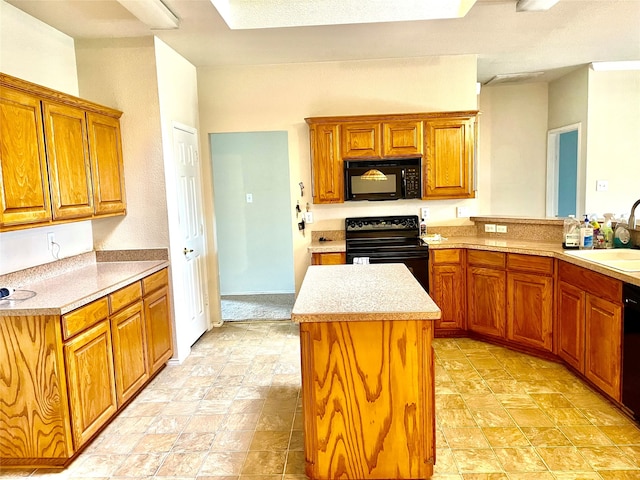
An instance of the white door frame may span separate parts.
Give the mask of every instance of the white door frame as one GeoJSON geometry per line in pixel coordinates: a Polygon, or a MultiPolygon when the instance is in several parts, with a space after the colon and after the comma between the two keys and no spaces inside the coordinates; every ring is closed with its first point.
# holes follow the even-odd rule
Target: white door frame
{"type": "Polygon", "coordinates": [[[553,129],[548,131],[547,150],[547,170],[546,193],[546,217],[556,217],[558,213],[558,191],[559,169],[559,152],[560,134],[578,130],[577,150],[577,166],[576,211],[577,215],[584,210],[585,186],[586,176],[584,159],[582,155],[582,128],[581,123],[576,123],[553,129]]]}

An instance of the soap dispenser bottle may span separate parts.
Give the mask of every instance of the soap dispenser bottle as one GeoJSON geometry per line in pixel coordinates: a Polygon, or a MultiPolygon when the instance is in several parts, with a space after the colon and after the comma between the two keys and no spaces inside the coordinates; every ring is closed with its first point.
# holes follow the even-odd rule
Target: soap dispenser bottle
{"type": "Polygon", "coordinates": [[[604,213],[604,224],[601,229],[602,234],[604,238],[604,248],[608,249],[613,248],[613,242],[614,232],[612,226],[612,219],[614,215],[611,213],[604,213]]]}
{"type": "Polygon", "coordinates": [[[579,249],[593,249],[593,228],[587,215],[586,214],[583,223],[580,229],[580,244],[579,249]]]}
{"type": "Polygon", "coordinates": [[[564,219],[563,236],[563,249],[578,249],[580,244],[580,222],[576,219],[574,215],[570,215],[564,219]]]}

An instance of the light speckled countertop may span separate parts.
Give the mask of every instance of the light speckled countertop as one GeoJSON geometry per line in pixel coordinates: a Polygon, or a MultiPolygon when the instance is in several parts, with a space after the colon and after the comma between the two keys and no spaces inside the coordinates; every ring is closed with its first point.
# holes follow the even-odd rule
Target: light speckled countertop
{"type": "Polygon", "coordinates": [[[293,309],[291,318],[295,323],[310,322],[345,321],[414,320],[435,320],[440,318],[440,310],[416,280],[404,264],[371,264],[369,265],[342,265],[310,266],[307,271],[293,309]]]}
{"type": "MultiPolygon", "coordinates": [[[[566,254],[561,245],[555,242],[530,241],[518,239],[509,239],[499,240],[492,238],[473,236],[466,236],[462,237],[450,237],[445,240],[429,243],[429,250],[453,248],[459,248],[535,255],[553,257],[597,272],[640,287],[640,272],[625,272],[604,266],[591,261],[566,254]]],[[[317,245],[325,242],[313,242],[308,248],[311,253],[322,252],[334,252],[345,251],[346,247],[335,241],[329,243],[333,245],[317,245]]]]}
{"type": "Polygon", "coordinates": [[[53,277],[21,285],[9,299],[0,299],[0,316],[41,315],[62,315],[102,297],[160,270],[170,264],[165,260],[145,261],[100,262],[91,263],[53,277]],[[27,291],[37,292],[35,296],[24,300],[20,299],[30,296],[27,291]]]}

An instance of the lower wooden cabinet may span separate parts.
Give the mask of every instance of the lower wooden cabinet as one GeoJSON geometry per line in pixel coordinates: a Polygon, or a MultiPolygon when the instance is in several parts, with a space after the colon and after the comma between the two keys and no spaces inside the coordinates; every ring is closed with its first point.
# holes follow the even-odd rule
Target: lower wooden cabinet
{"type": "Polygon", "coordinates": [[[346,263],[346,252],[326,252],[324,253],[312,253],[312,257],[311,262],[312,265],[337,265],[346,263]]]}
{"type": "Polygon", "coordinates": [[[559,286],[558,290],[557,331],[558,356],[581,373],[590,381],[611,398],[619,402],[621,398],[622,351],[622,282],[598,273],[564,262],[560,261],[558,269],[559,286]]]}
{"type": "Polygon", "coordinates": [[[110,327],[109,320],[105,319],[96,325],[65,343],[64,352],[67,374],[67,380],[74,444],[75,450],[81,447],[117,412],[117,403],[110,327]]]}
{"type": "Polygon", "coordinates": [[[435,335],[442,333],[455,333],[466,329],[466,294],[466,285],[464,260],[465,249],[439,249],[430,251],[430,270],[429,279],[430,295],[441,310],[441,318],[435,322],[435,335]]]}
{"type": "Polygon", "coordinates": [[[468,329],[481,334],[497,337],[504,337],[506,312],[506,304],[505,291],[506,285],[506,272],[495,269],[471,266],[467,270],[468,295],[467,299],[468,311],[468,329]]]}
{"type": "Polygon", "coordinates": [[[173,352],[173,333],[171,323],[167,268],[62,316],[0,316],[0,346],[0,362],[2,374],[2,407],[0,411],[0,424],[11,428],[0,428],[0,467],[63,466],[99,432],[130,399],[142,389],[153,375],[169,360],[173,352]]]}

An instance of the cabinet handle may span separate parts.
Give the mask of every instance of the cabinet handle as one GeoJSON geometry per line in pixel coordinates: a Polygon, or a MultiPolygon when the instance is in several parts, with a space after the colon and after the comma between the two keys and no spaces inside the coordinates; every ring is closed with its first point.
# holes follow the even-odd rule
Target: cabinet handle
{"type": "Polygon", "coordinates": [[[191,253],[195,250],[191,249],[187,249],[186,246],[183,250],[184,255],[188,255],[186,254],[191,253]]]}

